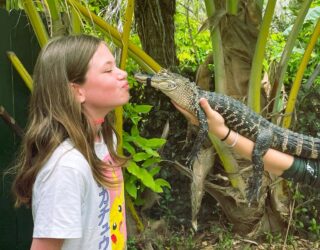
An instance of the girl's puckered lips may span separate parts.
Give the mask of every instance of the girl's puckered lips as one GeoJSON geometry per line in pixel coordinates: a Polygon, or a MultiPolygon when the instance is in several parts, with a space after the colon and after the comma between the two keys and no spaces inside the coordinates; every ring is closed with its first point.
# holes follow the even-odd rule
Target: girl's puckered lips
{"type": "Polygon", "coordinates": [[[127,89],[129,89],[129,85],[126,81],[126,83],[122,85],[122,88],[127,89]]]}

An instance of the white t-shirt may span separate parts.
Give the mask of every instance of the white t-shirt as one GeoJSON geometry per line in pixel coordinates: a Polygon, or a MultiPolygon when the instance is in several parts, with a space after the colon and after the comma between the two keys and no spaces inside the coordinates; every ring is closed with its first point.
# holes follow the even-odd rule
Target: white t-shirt
{"type": "MultiPolygon", "coordinates": [[[[62,250],[74,250],[125,249],[126,239],[126,232],[123,183],[117,188],[108,190],[99,186],[93,177],[90,166],[85,158],[78,150],[74,148],[69,139],[60,144],[40,171],[37,176],[33,187],[32,202],[32,211],[34,222],[33,238],[57,238],[64,239],[62,250]]],[[[111,161],[106,145],[102,142],[95,144],[95,150],[98,157],[105,161],[111,161]]],[[[114,167],[106,173],[106,177],[122,181],[122,173],[120,167],[114,167]]]]}

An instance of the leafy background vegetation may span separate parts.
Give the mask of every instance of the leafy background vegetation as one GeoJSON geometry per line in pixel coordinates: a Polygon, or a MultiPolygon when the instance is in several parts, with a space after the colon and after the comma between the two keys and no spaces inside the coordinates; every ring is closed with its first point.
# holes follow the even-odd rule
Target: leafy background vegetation
{"type": "MultiPolygon", "coordinates": [[[[196,10],[200,12],[195,13],[184,5],[186,1],[178,1],[175,19],[176,30],[175,39],[177,47],[177,54],[180,64],[179,71],[193,79],[199,64],[203,63],[211,49],[209,31],[198,32],[206,18],[204,11],[198,3],[196,10]],[[190,12],[186,16],[186,11],[190,12]]],[[[301,89],[298,97],[292,129],[298,132],[319,137],[320,127],[320,79],[319,74],[310,85],[306,84],[319,63],[320,41],[318,40],[304,75],[301,89]]],[[[316,242],[314,246],[318,246],[320,223],[320,196],[316,191],[308,187],[292,186],[296,208],[293,214],[293,225],[290,231],[286,244],[298,247],[304,247],[297,242],[296,234],[316,242]]],[[[293,24],[295,16],[302,1],[291,1],[289,6],[285,6],[275,18],[268,40],[264,70],[270,73],[272,63],[279,60],[293,24]]],[[[285,80],[285,93],[288,94],[297,71],[306,46],[314,29],[316,21],[319,17],[320,1],[314,1],[302,29],[292,55],[291,55],[285,80]]],[[[210,236],[216,239],[218,249],[236,249],[235,236],[231,234],[232,227],[225,221],[221,225],[213,224],[210,236]]],[[[160,202],[161,215],[181,225],[184,223],[174,211],[172,203],[179,207],[179,198],[175,193],[165,189],[160,202]]],[[[169,245],[173,248],[190,249],[196,249],[196,243],[193,237],[193,241],[189,238],[192,233],[185,230],[180,234],[173,233],[167,241],[154,243],[161,249],[169,245]],[[186,240],[178,240],[182,238],[186,240]]],[[[265,243],[280,248],[283,244],[283,238],[279,235],[265,234],[265,243]]],[[[173,177],[168,169],[163,169],[162,175],[174,181],[178,177],[173,177]]],[[[216,215],[220,212],[218,206],[213,214],[207,215],[222,221],[227,218],[221,219],[221,215],[216,215]]],[[[157,135],[157,133],[152,133],[146,117],[144,129],[148,130],[147,135],[157,135]]],[[[140,93],[141,86],[135,86],[132,91],[140,93]]],[[[155,102],[152,108],[157,110],[159,103],[155,102]]],[[[152,119],[161,119],[161,114],[152,119]]],[[[216,204],[212,199],[207,198],[211,203],[216,204]]],[[[144,92],[153,97],[154,93],[144,92]]],[[[188,203],[183,205],[190,209],[188,203]]],[[[155,100],[157,97],[148,99],[155,100]]],[[[145,97],[140,100],[144,101],[145,97]]]]}
{"type": "MultiPolygon", "coordinates": [[[[136,206],[143,208],[147,202],[143,195],[148,189],[161,194],[161,199],[157,198],[158,206],[149,210],[149,220],[162,218],[169,222],[169,231],[165,230],[160,233],[146,229],[144,235],[140,239],[129,238],[129,249],[141,249],[147,240],[159,249],[197,249],[213,243],[217,249],[236,249],[242,241],[232,234],[232,227],[224,216],[216,201],[211,197],[206,197],[206,205],[201,212],[200,219],[205,226],[196,237],[190,229],[190,210],[188,184],[189,180],[183,177],[168,164],[164,167],[160,155],[166,155],[170,161],[184,159],[184,154],[175,150],[176,144],[183,144],[187,124],[183,117],[173,108],[168,99],[161,97],[150,87],[137,84],[132,77],[133,73],[141,69],[129,58],[126,69],[129,74],[132,95],[131,102],[124,107],[124,145],[125,153],[131,154],[132,158],[126,172],[126,191],[133,199],[136,206]],[[168,119],[177,129],[169,133],[168,140],[161,138],[164,123],[168,119]]],[[[196,1],[178,0],[175,18],[175,39],[179,64],[178,72],[194,80],[198,66],[203,63],[211,50],[210,35],[208,30],[198,32],[206,19],[205,7],[202,1],[196,1]]],[[[319,137],[320,125],[320,77],[316,76],[312,84],[306,84],[319,63],[320,41],[318,40],[304,75],[302,86],[298,99],[292,128],[297,131],[319,137]]],[[[301,236],[313,242],[319,243],[320,233],[320,195],[310,188],[291,185],[291,189],[294,195],[295,207],[292,217],[293,221],[287,243],[297,246],[301,243],[295,243],[295,236],[301,236]]],[[[279,60],[297,13],[303,1],[288,1],[288,6],[283,5],[281,11],[276,15],[269,35],[263,71],[270,73],[274,62],[279,60]]],[[[286,75],[284,93],[288,94],[301,60],[303,53],[312,33],[320,12],[320,0],[314,0],[290,59],[286,75]]],[[[119,12],[109,15],[106,6],[119,4],[119,1],[88,0],[87,5],[91,11],[107,20],[120,29],[123,28],[119,24],[123,18],[123,12],[119,12]]],[[[279,235],[266,234],[265,239],[266,244],[281,245],[283,240],[279,235]]],[[[88,21],[85,27],[87,33],[100,34],[88,21]]],[[[140,46],[139,39],[134,28],[129,39],[140,46]]],[[[255,245],[255,242],[248,242],[247,247],[255,245]]],[[[187,146],[184,152],[189,152],[187,146]]],[[[114,49],[117,56],[118,51],[114,49]]]]}
{"type": "MultiPolygon", "coordinates": [[[[209,31],[198,32],[206,18],[203,12],[201,14],[192,12],[186,15],[186,7],[183,1],[178,1],[175,19],[176,30],[175,39],[177,46],[177,55],[180,63],[179,70],[185,74],[194,79],[197,68],[205,59],[212,48],[209,42],[210,36],[209,31]]],[[[320,79],[319,74],[314,80],[310,86],[306,84],[319,63],[320,43],[319,38],[314,49],[303,79],[302,86],[298,97],[292,129],[301,133],[308,134],[319,137],[320,127],[320,79]]],[[[316,191],[308,187],[304,187],[292,185],[296,207],[293,214],[293,226],[290,231],[286,244],[298,247],[303,247],[302,243],[300,244],[295,235],[303,236],[315,242],[314,247],[318,246],[320,236],[319,232],[320,228],[320,196],[316,191]]],[[[266,59],[264,63],[264,71],[269,72],[273,61],[279,61],[289,33],[294,21],[294,18],[302,1],[291,1],[290,5],[282,9],[280,15],[276,17],[271,30],[268,41],[266,59]]],[[[306,46],[314,29],[316,21],[319,17],[320,1],[314,1],[302,29],[292,55],[291,55],[285,80],[285,92],[288,94],[297,71],[306,46]]],[[[227,222],[221,226],[214,223],[210,236],[212,241],[213,234],[216,235],[217,249],[227,248],[228,249],[236,249],[235,237],[231,232],[232,227],[229,227],[227,222]]],[[[168,191],[162,196],[161,207],[164,214],[177,223],[184,223],[173,213],[174,209],[170,210],[170,205],[173,201],[177,207],[177,197],[173,196],[175,194],[168,191]]],[[[191,235],[187,230],[179,235],[172,235],[170,239],[177,238],[175,239],[183,238],[187,240],[183,241],[166,242],[166,245],[176,248],[195,249],[196,242],[191,243],[190,239],[184,234],[191,235]]],[[[278,235],[267,234],[265,237],[265,243],[271,246],[281,248],[284,239],[278,235]]],[[[221,218],[216,214],[211,216],[213,218],[221,218]]],[[[206,198],[211,202],[215,204],[213,200],[206,198]]],[[[159,244],[159,249],[165,246],[159,244]]],[[[220,209],[215,208],[218,214],[220,209]]],[[[170,177],[170,174],[162,173],[170,177]]],[[[263,246],[267,249],[269,246],[263,246]]],[[[197,10],[201,9],[200,5],[197,10]]],[[[307,248],[311,246],[304,246],[307,248]]]]}

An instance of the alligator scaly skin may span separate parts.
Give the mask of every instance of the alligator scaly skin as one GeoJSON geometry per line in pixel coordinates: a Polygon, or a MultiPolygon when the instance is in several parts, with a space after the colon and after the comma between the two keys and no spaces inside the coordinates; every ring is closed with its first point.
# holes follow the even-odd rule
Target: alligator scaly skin
{"type": "Polygon", "coordinates": [[[202,96],[207,99],[211,107],[223,116],[226,125],[233,130],[255,142],[254,148],[252,154],[253,175],[249,178],[247,198],[250,204],[253,200],[258,200],[259,190],[261,186],[264,167],[262,158],[269,148],[272,148],[285,153],[305,158],[316,159],[320,159],[320,139],[313,137],[293,132],[275,125],[250,109],[245,105],[239,101],[225,95],[199,89],[196,84],[181,76],[164,70],[161,72],[152,76],[140,74],[136,74],[135,77],[138,81],[146,83],[148,79],[153,87],[158,89],[179,105],[197,116],[199,120],[199,131],[195,141],[188,161],[190,165],[198,153],[205,138],[208,132],[208,127],[206,115],[199,105],[199,100],[202,96]]]}
{"type": "Polygon", "coordinates": [[[227,96],[215,93],[199,91],[199,96],[207,99],[211,107],[218,112],[224,117],[226,125],[233,130],[255,142],[255,143],[252,155],[253,173],[248,182],[248,190],[247,197],[249,204],[253,201],[258,199],[259,191],[262,183],[262,179],[264,168],[262,158],[269,148],[272,148],[288,154],[294,155],[305,158],[318,159],[320,158],[320,139],[294,132],[275,125],[256,113],[254,112],[242,103],[227,96]]]}
{"type": "Polygon", "coordinates": [[[285,153],[298,156],[305,158],[320,159],[320,139],[302,134],[296,133],[288,129],[282,128],[270,122],[261,116],[254,112],[241,102],[225,95],[212,92],[203,91],[199,90],[199,96],[207,99],[211,107],[224,117],[226,125],[233,130],[255,142],[260,138],[258,137],[266,131],[270,131],[270,143],[268,148],[273,148],[285,153]]]}

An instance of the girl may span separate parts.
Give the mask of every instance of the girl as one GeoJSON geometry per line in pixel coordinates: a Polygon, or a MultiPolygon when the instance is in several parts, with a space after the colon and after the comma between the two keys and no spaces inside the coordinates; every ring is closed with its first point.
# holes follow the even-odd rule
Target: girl
{"type": "Polygon", "coordinates": [[[111,113],[115,108],[129,102],[129,86],[127,80],[127,73],[116,67],[115,60],[105,43],[99,39],[88,35],[62,37],[51,41],[42,49],[35,66],[33,79],[34,87],[31,99],[29,120],[21,147],[20,157],[16,166],[17,174],[13,186],[17,207],[23,204],[32,206],[34,225],[33,239],[31,249],[35,250],[40,249],[71,249],[75,250],[84,249],[125,249],[126,233],[123,188],[123,182],[121,168],[126,160],[116,154],[116,135],[112,126],[111,113]]]}

